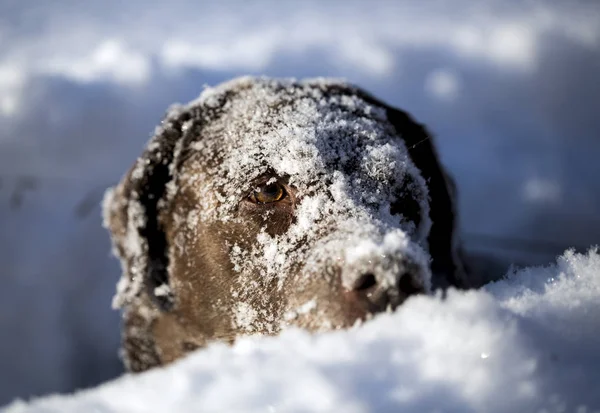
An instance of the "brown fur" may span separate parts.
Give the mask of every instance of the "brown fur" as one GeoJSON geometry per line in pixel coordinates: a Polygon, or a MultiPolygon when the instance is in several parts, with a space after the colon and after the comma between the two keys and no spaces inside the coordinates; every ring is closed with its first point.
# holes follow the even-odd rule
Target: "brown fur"
{"type": "MultiPolygon", "coordinates": [[[[214,341],[233,343],[237,336],[251,334],[275,334],[287,326],[297,326],[313,331],[346,328],[370,315],[401,304],[408,295],[428,290],[418,276],[425,270],[409,254],[384,268],[401,265],[404,269],[393,286],[386,285],[367,268],[349,269],[336,264],[324,263],[316,270],[302,261],[286,263],[287,273],[268,278],[264,271],[237,269],[231,254],[234,246],[242,251],[252,251],[261,232],[274,239],[286,235],[296,223],[296,212],[311,191],[295,188],[293,177],[279,176],[269,165],[242,184],[253,188],[274,177],[287,189],[286,198],[273,204],[255,204],[240,195],[231,212],[232,219],[198,218],[196,213],[211,212],[224,202],[216,193],[225,190],[221,187],[205,192],[220,165],[231,150],[218,143],[227,126],[234,122],[241,124],[235,132],[242,136],[252,132],[236,114],[235,100],[267,82],[268,88],[284,95],[273,105],[264,106],[275,116],[261,118],[263,128],[277,127],[277,115],[296,102],[297,89],[316,93],[322,99],[351,96],[370,106],[383,110],[388,123],[374,116],[367,122],[378,122],[408,148],[411,160],[420,172],[429,192],[429,218],[434,221],[424,241],[412,235],[415,243],[430,251],[433,287],[466,286],[455,233],[453,190],[449,179],[439,162],[429,135],[405,113],[390,107],[355,87],[337,83],[302,86],[297,83],[280,83],[259,79],[245,79],[233,83],[209,103],[193,104],[168,116],[142,156],[107,199],[105,209],[106,224],[112,235],[116,253],[122,260],[124,279],[117,305],[124,307],[123,356],[129,370],[139,371],[170,362],[197,348],[214,341]],[[194,143],[208,141],[219,151],[214,157],[193,149],[194,143]],[[341,279],[353,270],[354,284],[347,285],[341,279]],[[138,248],[131,248],[132,236],[139,242],[138,248]]],[[[398,201],[389,207],[393,215],[401,215],[418,225],[420,210],[419,204],[398,195],[398,201]]],[[[354,174],[356,166],[340,164],[339,168],[354,174]]],[[[321,230],[325,237],[338,229],[331,225],[321,230]]],[[[263,105],[264,97],[259,96],[256,101],[263,105]]],[[[355,116],[370,117],[361,112],[355,116]]]]}

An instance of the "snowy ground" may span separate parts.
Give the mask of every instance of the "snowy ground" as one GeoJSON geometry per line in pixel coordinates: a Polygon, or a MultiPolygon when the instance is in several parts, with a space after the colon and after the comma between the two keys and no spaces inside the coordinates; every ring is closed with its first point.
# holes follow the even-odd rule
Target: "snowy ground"
{"type": "Polygon", "coordinates": [[[73,395],[51,396],[28,403],[17,401],[7,407],[3,413],[100,412],[197,412],[202,411],[245,412],[398,412],[526,412],[600,412],[600,351],[600,253],[593,249],[586,256],[567,251],[550,267],[524,269],[508,274],[506,279],[486,286],[482,291],[450,292],[444,301],[439,297],[417,297],[410,300],[395,313],[381,315],[357,328],[313,336],[298,330],[291,330],[275,338],[247,338],[232,347],[215,345],[169,367],[135,376],[125,376],[97,388],[73,395]]]}
{"type": "Polygon", "coordinates": [[[0,279],[0,406],[18,397],[24,398],[94,385],[120,374],[122,365],[116,357],[119,339],[119,314],[109,308],[119,273],[118,262],[110,257],[109,236],[101,226],[99,204],[105,187],[115,184],[139,153],[168,105],[196,98],[204,84],[213,85],[242,74],[304,77],[329,76],[346,78],[393,105],[409,111],[435,134],[442,160],[457,181],[464,238],[469,252],[492,253],[511,262],[546,263],[567,247],[586,247],[600,242],[600,162],[600,81],[600,2],[544,0],[425,1],[411,0],[270,1],[121,0],[74,0],[0,1],[0,279]]]}

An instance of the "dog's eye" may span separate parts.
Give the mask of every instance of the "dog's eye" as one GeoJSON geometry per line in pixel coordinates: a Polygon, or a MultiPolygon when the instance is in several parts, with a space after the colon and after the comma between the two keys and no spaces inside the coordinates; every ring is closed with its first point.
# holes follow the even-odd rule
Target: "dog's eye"
{"type": "Polygon", "coordinates": [[[283,199],[286,195],[285,189],[280,183],[275,182],[269,184],[263,185],[257,188],[251,193],[249,197],[251,201],[260,204],[264,204],[277,202],[283,199]]]}

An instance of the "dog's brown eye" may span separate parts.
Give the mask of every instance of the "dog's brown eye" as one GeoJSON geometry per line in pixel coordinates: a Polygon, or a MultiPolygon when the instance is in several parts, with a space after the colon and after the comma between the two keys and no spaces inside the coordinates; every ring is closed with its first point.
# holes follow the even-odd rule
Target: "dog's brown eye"
{"type": "Polygon", "coordinates": [[[280,183],[275,182],[275,183],[268,184],[261,186],[254,190],[250,196],[250,200],[256,203],[263,204],[277,202],[281,200],[285,197],[286,193],[284,188],[280,183]]]}

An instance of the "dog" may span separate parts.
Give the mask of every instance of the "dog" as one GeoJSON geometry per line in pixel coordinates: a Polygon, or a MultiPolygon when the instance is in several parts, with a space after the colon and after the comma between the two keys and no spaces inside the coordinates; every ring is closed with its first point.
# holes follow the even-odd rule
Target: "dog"
{"type": "Polygon", "coordinates": [[[191,351],[217,341],[231,343],[243,335],[274,335],[292,325],[314,332],[348,328],[380,312],[393,310],[411,295],[453,286],[465,289],[468,285],[457,234],[453,183],[438,159],[430,133],[407,114],[386,104],[357,87],[341,81],[323,78],[304,80],[241,77],[204,91],[198,99],[186,105],[171,107],[142,154],[116,187],[107,191],[104,203],[104,222],[111,235],[115,255],[120,258],[123,273],[112,305],[123,310],[122,357],[128,371],[141,371],[176,360],[191,351]]]}

